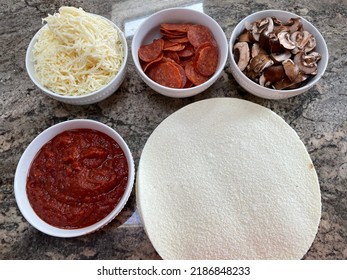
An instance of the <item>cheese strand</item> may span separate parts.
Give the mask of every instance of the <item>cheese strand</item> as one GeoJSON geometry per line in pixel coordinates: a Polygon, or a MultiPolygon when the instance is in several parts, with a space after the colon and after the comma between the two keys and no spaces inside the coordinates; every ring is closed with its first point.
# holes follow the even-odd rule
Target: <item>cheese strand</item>
{"type": "Polygon", "coordinates": [[[107,21],[99,16],[88,13],[79,8],[69,7],[61,7],[58,14],[50,15],[43,19],[43,23],[48,23],[43,29],[34,47],[34,57],[35,69],[37,77],[45,87],[58,94],[75,96],[84,95],[97,90],[109,83],[111,79],[115,77],[119,71],[124,59],[124,55],[123,46],[120,35],[114,27],[107,21]]]}

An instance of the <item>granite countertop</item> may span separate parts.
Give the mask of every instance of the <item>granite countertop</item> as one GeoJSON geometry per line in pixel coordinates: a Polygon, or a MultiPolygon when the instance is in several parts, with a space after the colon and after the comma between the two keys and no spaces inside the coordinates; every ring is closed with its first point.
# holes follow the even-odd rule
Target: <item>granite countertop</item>
{"type": "Polygon", "coordinates": [[[100,121],[116,129],[127,142],[133,154],[136,167],[147,138],[161,121],[180,108],[195,101],[215,97],[233,97],[248,100],[264,106],[279,114],[299,135],[313,160],[319,179],[322,197],[322,216],[317,236],[304,259],[347,259],[347,95],[346,91],[347,49],[347,2],[334,0],[271,1],[267,0],[250,1],[246,0],[224,1],[211,0],[205,1],[172,1],[151,1],[73,0],[69,1],[19,0],[0,0],[0,36],[1,40],[0,63],[0,157],[0,259],[160,259],[145,233],[136,208],[134,191],[125,208],[116,219],[99,231],[79,238],[64,239],[51,237],[36,230],[22,216],[15,201],[13,184],[16,167],[22,153],[35,136],[50,126],[63,121],[78,118],[86,118],[100,121]],[[228,62],[218,81],[210,88],[198,96],[184,99],[173,99],[159,95],[147,87],[136,72],[130,55],[128,61],[127,77],[119,90],[109,98],[94,105],[82,106],[67,105],[51,99],[37,89],[27,75],[24,62],[26,49],[32,37],[41,26],[41,18],[56,11],[63,4],[81,7],[85,10],[109,18],[125,31],[129,48],[139,20],[161,9],[177,6],[193,6],[211,16],[220,24],[229,40],[233,28],[242,18],[253,12],[270,8],[290,11],[302,16],[313,23],[321,32],[327,43],[330,55],[328,67],[325,74],[318,84],[304,94],[287,100],[275,101],[258,98],[242,90],[232,77],[228,62]]]}

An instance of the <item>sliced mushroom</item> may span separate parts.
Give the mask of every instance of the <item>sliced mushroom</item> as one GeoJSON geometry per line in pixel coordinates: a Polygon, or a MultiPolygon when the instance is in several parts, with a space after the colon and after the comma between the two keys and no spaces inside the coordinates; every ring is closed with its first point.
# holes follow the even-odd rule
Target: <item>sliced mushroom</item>
{"type": "Polygon", "coordinates": [[[292,53],[296,54],[298,52],[302,50],[307,43],[308,42],[310,33],[307,31],[296,31],[292,33],[290,37],[291,41],[293,41],[296,45],[296,46],[292,51],[292,53]]]}
{"type": "Polygon", "coordinates": [[[285,77],[285,78],[273,84],[274,89],[281,90],[285,89],[293,85],[294,83],[287,77],[285,77]]]}
{"type": "Polygon", "coordinates": [[[272,53],[273,52],[279,52],[283,49],[276,34],[272,32],[268,33],[267,33],[263,31],[260,35],[259,42],[260,47],[268,52],[272,53]]]}
{"type": "Polygon", "coordinates": [[[300,18],[293,18],[289,19],[287,23],[283,26],[287,27],[287,31],[291,33],[293,33],[293,32],[302,30],[302,28],[303,26],[301,21],[300,18]]]}
{"type": "Polygon", "coordinates": [[[254,71],[248,66],[244,71],[244,73],[247,77],[256,82],[257,82],[257,80],[259,76],[259,74],[254,71]]]}
{"type": "Polygon", "coordinates": [[[299,87],[301,83],[307,79],[307,76],[302,73],[299,73],[299,74],[295,80],[293,81],[292,81],[287,77],[273,84],[273,87],[278,90],[287,89],[291,89],[299,87]]]}
{"type": "Polygon", "coordinates": [[[305,46],[303,50],[307,53],[313,50],[316,46],[316,41],[315,37],[311,34],[310,33],[309,39],[305,46]]]}
{"type": "Polygon", "coordinates": [[[262,31],[266,30],[267,33],[272,32],[274,25],[273,21],[271,17],[266,17],[266,18],[261,20],[259,24],[259,27],[261,30],[262,31]]]}
{"type": "Polygon", "coordinates": [[[306,30],[304,31],[297,31],[291,34],[290,38],[294,43],[295,41],[296,46],[292,51],[293,54],[295,54],[303,50],[307,52],[311,51],[316,46],[316,42],[314,36],[307,31],[306,30]]]}
{"type": "Polygon", "coordinates": [[[321,56],[320,54],[316,52],[312,52],[308,54],[306,54],[302,51],[298,53],[297,53],[294,58],[294,63],[299,67],[300,71],[306,74],[308,74],[315,75],[317,72],[317,62],[320,60],[321,56]]]}
{"type": "Polygon", "coordinates": [[[247,66],[249,62],[250,58],[250,52],[249,47],[247,42],[239,42],[234,45],[234,49],[236,57],[238,57],[237,64],[240,70],[243,71],[247,66]]]}
{"type": "Polygon", "coordinates": [[[249,31],[251,31],[253,26],[255,23],[253,22],[254,23],[249,22],[245,22],[245,29],[249,31]]]}
{"type": "Polygon", "coordinates": [[[257,25],[257,22],[256,22],[251,26],[253,27],[249,30],[254,41],[257,42],[259,41],[260,33],[260,31],[257,25]]]}
{"type": "Polygon", "coordinates": [[[261,32],[265,32],[265,34],[272,32],[274,26],[273,21],[271,17],[267,17],[257,21],[250,25],[246,25],[246,29],[250,31],[254,41],[258,42],[260,37],[261,32]]]}
{"type": "Polygon", "coordinates": [[[238,38],[238,42],[252,42],[252,36],[250,32],[246,29],[245,28],[244,32],[242,32],[238,38]]]}
{"type": "Polygon", "coordinates": [[[287,21],[289,22],[278,24],[276,23],[274,26],[274,33],[279,34],[277,33],[284,32],[289,32],[290,34],[297,31],[301,31],[302,29],[302,23],[300,19],[301,18],[292,18],[287,21]]]}
{"type": "Polygon", "coordinates": [[[286,31],[280,31],[282,32],[278,33],[278,38],[280,42],[280,43],[285,49],[290,50],[294,49],[296,46],[296,44],[292,41],[291,41],[290,37],[290,33],[286,31]]]}
{"type": "Polygon", "coordinates": [[[300,71],[298,66],[290,59],[287,59],[282,62],[282,63],[286,76],[288,77],[290,81],[294,81],[297,77],[299,75],[299,71],[300,71]]]}
{"type": "Polygon", "coordinates": [[[309,62],[313,62],[313,61],[317,63],[321,58],[321,55],[317,52],[312,52],[310,53],[306,53],[305,58],[306,61],[309,62]]]}
{"type": "Polygon", "coordinates": [[[262,33],[261,31],[259,38],[258,43],[260,47],[268,52],[270,51],[270,46],[269,42],[270,40],[269,33],[263,31],[262,33]]]}
{"type": "Polygon", "coordinates": [[[252,58],[250,62],[249,67],[250,69],[257,73],[260,73],[265,69],[270,66],[274,64],[274,63],[270,56],[265,54],[258,54],[258,55],[252,58]]]}
{"type": "Polygon", "coordinates": [[[282,21],[279,19],[275,17],[272,17],[273,22],[274,24],[274,28],[277,26],[279,26],[283,25],[282,21]]]}
{"type": "Polygon", "coordinates": [[[254,43],[253,45],[252,43],[251,52],[251,56],[252,58],[258,55],[259,54],[266,54],[267,52],[259,46],[259,43],[254,43]]]}
{"type": "Polygon", "coordinates": [[[286,50],[288,51],[286,51],[282,53],[271,53],[271,57],[275,62],[280,63],[286,60],[287,59],[291,58],[292,55],[290,51],[286,50]]]}
{"type": "Polygon", "coordinates": [[[274,83],[280,81],[285,78],[285,73],[284,69],[282,65],[272,65],[264,70],[263,74],[260,76],[259,80],[259,84],[263,86],[269,87],[270,86],[274,83]]]}
{"type": "Polygon", "coordinates": [[[282,25],[275,25],[274,28],[273,32],[277,35],[279,34],[277,33],[284,32],[288,32],[288,28],[286,26],[282,25]]]}
{"type": "MultiPolygon", "coordinates": [[[[277,36],[275,35],[275,37],[270,38],[269,43],[270,53],[279,53],[283,51],[283,47],[280,42],[277,36]]],[[[274,34],[276,33],[272,33],[274,34]]]]}

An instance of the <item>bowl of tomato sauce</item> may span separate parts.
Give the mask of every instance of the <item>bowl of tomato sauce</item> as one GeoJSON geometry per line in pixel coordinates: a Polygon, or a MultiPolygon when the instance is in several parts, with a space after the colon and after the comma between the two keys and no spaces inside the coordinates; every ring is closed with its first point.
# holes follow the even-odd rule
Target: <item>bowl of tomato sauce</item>
{"type": "Polygon", "coordinates": [[[92,120],[78,119],[59,123],[43,131],[31,142],[22,155],[18,163],[15,175],[14,186],[15,198],[21,213],[31,225],[42,232],[52,236],[61,237],[74,237],[84,235],[96,231],[110,222],[118,215],[125,205],[132,191],[134,180],[134,161],[130,150],[123,138],[112,128],[102,123],[92,120]]]}

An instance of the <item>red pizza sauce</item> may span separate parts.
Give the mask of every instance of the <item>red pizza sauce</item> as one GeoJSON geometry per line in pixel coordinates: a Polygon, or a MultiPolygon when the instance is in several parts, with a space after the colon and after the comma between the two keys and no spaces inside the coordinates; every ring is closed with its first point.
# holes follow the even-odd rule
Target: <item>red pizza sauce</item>
{"type": "Polygon", "coordinates": [[[63,132],[52,139],[42,147],[32,162],[27,179],[27,193],[29,201],[34,210],[39,217],[52,226],[67,229],[75,229],[92,225],[107,216],[115,207],[124,193],[128,179],[128,166],[126,156],[116,141],[104,133],[89,129],[77,129],[63,132]]]}

